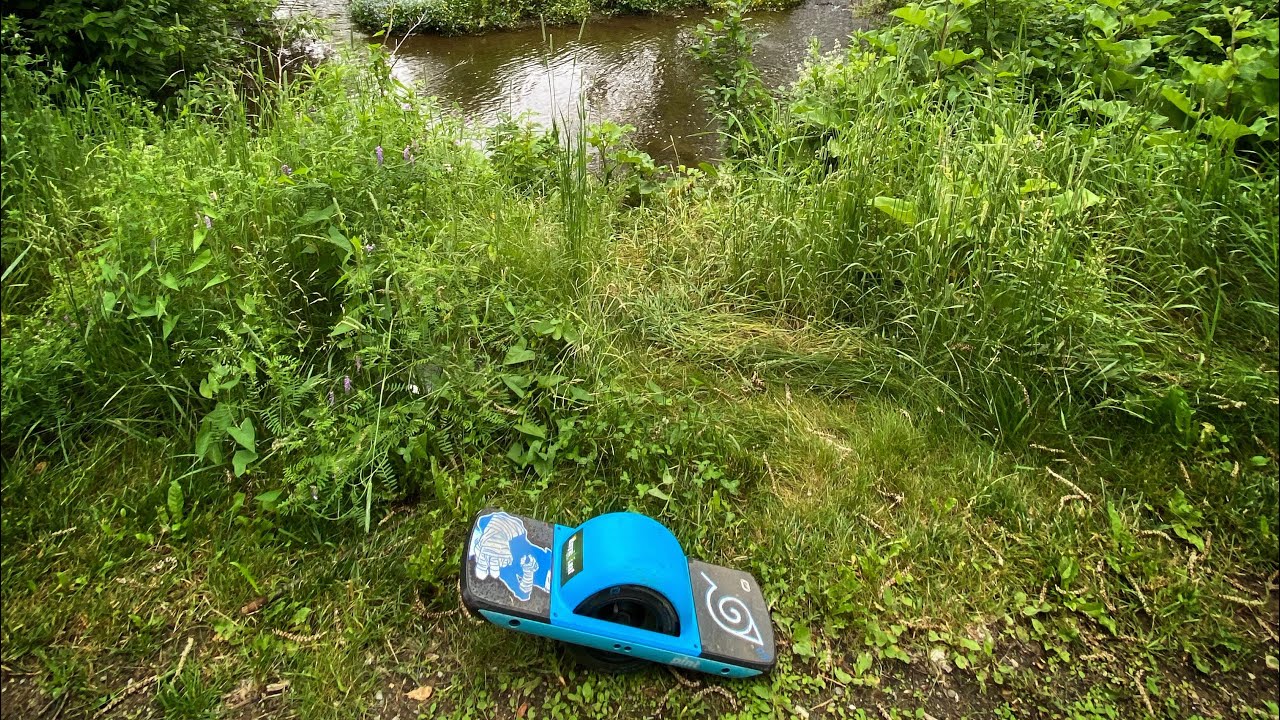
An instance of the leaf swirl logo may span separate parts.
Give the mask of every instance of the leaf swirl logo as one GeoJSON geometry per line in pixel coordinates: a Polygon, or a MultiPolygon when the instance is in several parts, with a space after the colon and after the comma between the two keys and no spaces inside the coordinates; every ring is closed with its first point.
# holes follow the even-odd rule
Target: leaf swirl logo
{"type": "Polygon", "coordinates": [[[713,598],[719,586],[704,572],[699,572],[709,585],[705,597],[706,607],[714,622],[722,629],[728,633],[759,646],[763,646],[760,630],[746,603],[734,595],[723,594],[713,598]]]}

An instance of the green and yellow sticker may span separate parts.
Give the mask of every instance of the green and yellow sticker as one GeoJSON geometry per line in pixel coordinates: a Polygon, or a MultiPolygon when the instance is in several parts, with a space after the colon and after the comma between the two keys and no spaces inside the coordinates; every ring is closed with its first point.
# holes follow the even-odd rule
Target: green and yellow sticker
{"type": "Polygon", "coordinates": [[[579,530],[570,536],[561,547],[560,560],[562,570],[561,575],[561,585],[565,584],[583,569],[583,554],[582,550],[583,530],[579,530]]]}

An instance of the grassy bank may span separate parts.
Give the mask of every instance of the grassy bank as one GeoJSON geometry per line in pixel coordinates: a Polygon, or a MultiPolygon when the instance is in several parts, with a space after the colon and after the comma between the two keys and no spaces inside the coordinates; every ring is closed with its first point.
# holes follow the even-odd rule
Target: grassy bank
{"type": "MultiPolygon", "coordinates": [[[[411,32],[465,34],[524,27],[541,23],[555,25],[580,23],[592,17],[615,15],[671,12],[694,7],[714,7],[715,3],[702,0],[497,0],[490,2],[447,2],[443,0],[353,0],[350,11],[353,22],[365,32],[391,31],[401,33],[411,32]]],[[[753,5],[764,8],[784,8],[797,4],[798,0],[761,0],[753,5]]]]}
{"type": "MultiPolygon", "coordinates": [[[[1275,717],[1277,521],[1277,229],[1274,109],[1236,111],[1161,67],[1145,74],[1196,101],[1195,116],[1154,119],[1146,95],[1098,90],[1088,64],[1050,94],[1043,78],[1063,75],[1000,34],[1011,17],[973,12],[963,60],[933,45],[971,11],[941,3],[808,68],[795,89],[777,100],[757,92],[732,24],[710,50],[735,157],[715,168],[655,170],[612,125],[568,140],[513,123],[478,132],[397,84],[377,57],[338,61],[253,95],[215,80],[191,87],[182,113],[166,116],[106,84],[49,101],[29,69],[6,65],[3,128],[3,715],[259,716],[648,717],[1275,717]],[[568,524],[627,507],[663,519],[693,556],[748,568],[763,582],[781,640],[779,671],[755,682],[713,684],[659,670],[618,679],[578,671],[553,646],[468,620],[456,606],[456,570],[469,516],[487,504],[568,524]],[[1256,131],[1229,139],[1219,116],[1256,131]],[[1000,73],[978,71],[1003,46],[1000,73]]],[[[1088,20],[1065,13],[1060,26],[1036,28],[1036,37],[1090,39],[1088,20]]]]}

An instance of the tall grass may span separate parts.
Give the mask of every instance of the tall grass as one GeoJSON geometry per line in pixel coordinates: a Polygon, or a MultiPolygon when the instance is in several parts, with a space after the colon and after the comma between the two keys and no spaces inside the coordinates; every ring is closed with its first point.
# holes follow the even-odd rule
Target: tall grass
{"type": "MultiPolygon", "coordinates": [[[[670,359],[827,396],[888,396],[923,411],[940,411],[1000,443],[1094,442],[1110,453],[1151,438],[1175,448],[1224,443],[1239,458],[1263,452],[1244,440],[1275,437],[1276,359],[1276,168],[1270,155],[1246,159],[1206,143],[1147,143],[1124,123],[1099,124],[1068,103],[1046,108],[1015,84],[976,85],[958,96],[920,91],[901,62],[867,63],[855,53],[811,65],[787,103],[770,116],[754,112],[754,151],[711,172],[677,174],[638,207],[626,202],[626,173],[606,181],[591,175],[585,136],[558,139],[510,122],[481,137],[395,83],[377,59],[332,63],[252,95],[216,80],[194,87],[181,115],[162,119],[106,84],[53,107],[13,75],[4,105],[5,443],[8,454],[41,441],[63,445],[107,431],[190,442],[190,462],[250,476],[279,472],[284,507],[369,521],[374,503],[430,490],[442,468],[490,462],[546,480],[589,472],[659,473],[675,462],[628,452],[668,426],[672,410],[638,399],[639,369],[670,359]],[[622,417],[639,423],[622,438],[608,425],[622,417]]],[[[725,449],[693,440],[685,427],[667,439],[701,458],[725,449]]],[[[746,449],[721,462],[760,470],[746,449]]]]}
{"type": "MultiPolygon", "coordinates": [[[[836,334],[854,327],[895,354],[889,374],[926,380],[921,390],[947,399],[996,436],[1021,439],[1045,429],[1067,434],[1091,426],[1159,427],[1169,394],[1188,393],[1202,418],[1275,437],[1275,356],[1258,350],[1277,347],[1275,157],[1266,153],[1245,161],[1221,145],[1147,143],[1133,127],[1119,123],[1099,127],[1070,102],[1045,109],[1016,84],[992,84],[951,97],[921,92],[900,63],[863,68],[857,48],[846,63],[829,60],[814,65],[772,125],[753,131],[766,140],[760,151],[738,162],[724,194],[731,202],[698,204],[706,240],[698,241],[681,282],[723,288],[739,302],[768,308],[836,334]]],[[[880,373],[866,372],[857,385],[880,373]]]]}

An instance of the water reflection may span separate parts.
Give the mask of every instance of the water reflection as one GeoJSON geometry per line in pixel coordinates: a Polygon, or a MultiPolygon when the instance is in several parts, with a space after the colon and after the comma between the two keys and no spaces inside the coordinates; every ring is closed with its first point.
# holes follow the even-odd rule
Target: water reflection
{"type": "MultiPolygon", "coordinates": [[[[388,41],[393,51],[393,73],[406,84],[415,86],[480,121],[490,121],[505,113],[528,114],[542,123],[556,122],[576,126],[580,102],[590,122],[605,119],[636,126],[635,142],[660,161],[694,163],[714,156],[717,144],[714,125],[700,92],[706,81],[689,53],[695,41],[693,30],[705,15],[695,12],[677,16],[630,16],[592,21],[583,26],[539,28],[461,37],[422,35],[388,41]]],[[[757,46],[756,61],[766,81],[775,85],[791,81],[813,37],[827,50],[869,21],[854,16],[845,0],[810,0],[790,11],[752,13],[753,26],[768,34],[757,46]]],[[[335,41],[365,41],[367,37],[350,27],[346,0],[284,0],[282,12],[310,12],[332,21],[335,41]]]]}

